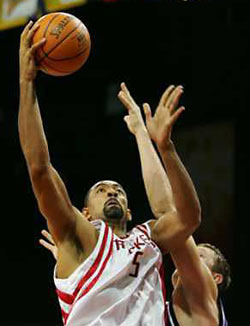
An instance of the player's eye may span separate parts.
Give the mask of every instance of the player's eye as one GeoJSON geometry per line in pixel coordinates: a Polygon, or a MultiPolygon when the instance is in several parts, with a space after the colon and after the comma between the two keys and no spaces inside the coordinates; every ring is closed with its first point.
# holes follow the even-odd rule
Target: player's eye
{"type": "Polygon", "coordinates": [[[117,189],[118,193],[120,194],[124,194],[124,193],[121,189],[117,189]]]}
{"type": "Polygon", "coordinates": [[[104,188],[98,188],[97,193],[103,193],[105,191],[104,188]]]}

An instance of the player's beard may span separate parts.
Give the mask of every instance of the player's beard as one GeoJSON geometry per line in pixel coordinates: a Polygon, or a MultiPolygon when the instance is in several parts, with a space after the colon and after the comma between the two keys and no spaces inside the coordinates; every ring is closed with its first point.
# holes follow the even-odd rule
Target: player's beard
{"type": "Polygon", "coordinates": [[[123,218],[124,214],[122,207],[119,205],[113,205],[111,206],[105,205],[103,211],[104,214],[107,219],[121,220],[123,218]]]}

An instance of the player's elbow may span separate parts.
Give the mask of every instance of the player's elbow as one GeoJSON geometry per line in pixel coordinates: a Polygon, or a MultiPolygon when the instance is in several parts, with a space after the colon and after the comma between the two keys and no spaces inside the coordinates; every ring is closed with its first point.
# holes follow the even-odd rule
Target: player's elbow
{"type": "Polygon", "coordinates": [[[45,177],[49,175],[50,171],[50,164],[30,164],[29,167],[29,172],[32,183],[34,185],[41,183],[41,180],[45,178],[45,177]]]}
{"type": "Polygon", "coordinates": [[[187,214],[183,218],[187,227],[188,228],[192,230],[192,232],[196,231],[196,229],[198,229],[201,223],[201,211],[200,207],[198,207],[194,209],[190,212],[185,213],[187,214]]]}
{"type": "Polygon", "coordinates": [[[33,174],[39,174],[44,173],[45,169],[49,168],[50,163],[50,159],[48,150],[46,146],[44,147],[40,146],[42,147],[36,146],[36,147],[28,145],[22,145],[22,148],[26,162],[29,171],[32,171],[33,174]]]}
{"type": "Polygon", "coordinates": [[[155,218],[158,219],[163,216],[171,214],[176,214],[177,211],[175,206],[172,204],[167,204],[169,205],[161,206],[161,205],[153,207],[151,206],[152,211],[155,218]]]}
{"type": "Polygon", "coordinates": [[[194,208],[193,215],[193,222],[197,229],[200,226],[201,222],[201,207],[199,202],[198,201],[194,208]]]}
{"type": "Polygon", "coordinates": [[[201,207],[199,201],[195,201],[192,206],[190,204],[190,206],[183,209],[182,209],[181,213],[179,210],[179,215],[180,215],[183,222],[186,226],[191,228],[194,230],[195,230],[200,226],[201,222],[201,207]]]}
{"type": "Polygon", "coordinates": [[[201,211],[199,207],[198,207],[195,209],[183,211],[181,215],[179,211],[177,214],[177,219],[179,226],[179,230],[181,234],[185,234],[187,237],[192,235],[200,226],[201,222],[201,211]]]}

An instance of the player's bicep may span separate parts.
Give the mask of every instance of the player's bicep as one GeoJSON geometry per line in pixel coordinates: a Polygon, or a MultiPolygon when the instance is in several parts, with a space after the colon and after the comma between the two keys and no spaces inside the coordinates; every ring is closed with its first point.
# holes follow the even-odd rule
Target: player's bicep
{"type": "Polygon", "coordinates": [[[30,171],[31,178],[33,190],[35,194],[41,214],[47,219],[50,230],[56,242],[63,240],[66,235],[74,229],[75,225],[75,216],[74,209],[72,205],[65,186],[62,180],[52,165],[50,165],[41,170],[35,171],[30,171]]]}

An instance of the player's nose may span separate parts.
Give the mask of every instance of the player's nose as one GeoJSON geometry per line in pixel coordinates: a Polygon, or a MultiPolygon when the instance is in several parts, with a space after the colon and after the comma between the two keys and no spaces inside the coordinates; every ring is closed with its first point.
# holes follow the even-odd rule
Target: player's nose
{"type": "Polygon", "coordinates": [[[110,197],[115,197],[115,199],[118,195],[118,192],[115,190],[109,190],[107,194],[109,198],[110,197]]]}

